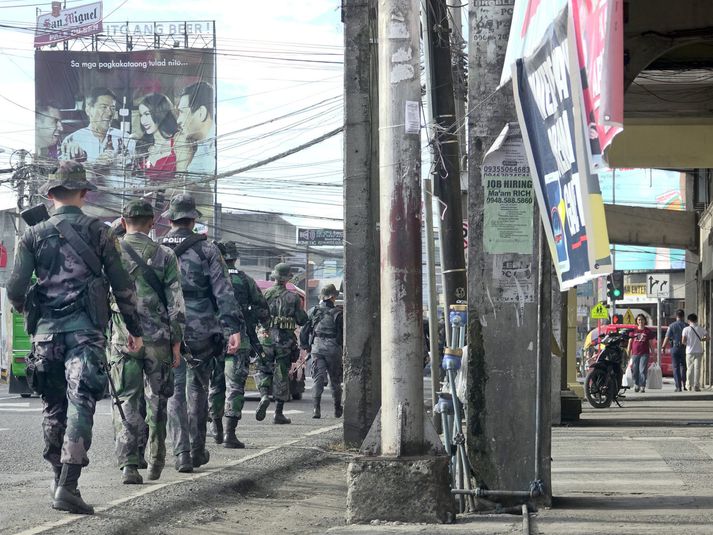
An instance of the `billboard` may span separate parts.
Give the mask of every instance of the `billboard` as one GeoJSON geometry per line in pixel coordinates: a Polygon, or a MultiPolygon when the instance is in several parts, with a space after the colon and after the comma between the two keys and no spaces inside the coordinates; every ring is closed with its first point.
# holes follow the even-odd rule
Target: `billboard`
{"type": "MultiPolygon", "coordinates": [[[[212,177],[216,174],[215,105],[215,57],[213,49],[165,49],[124,52],[84,51],[35,51],[36,158],[49,166],[58,160],[73,159],[82,162],[99,190],[87,195],[86,212],[105,220],[115,220],[126,202],[139,197],[150,199],[158,211],[164,211],[172,194],[183,191],[194,194],[204,222],[212,222],[214,201],[212,177]]],[[[159,220],[157,235],[165,233],[168,223],[159,220]]]]}
{"type": "Polygon", "coordinates": [[[52,2],[52,12],[38,15],[34,41],[34,46],[39,47],[56,43],[75,38],[101,33],[103,29],[103,10],[102,1],[61,10],[61,2],[52,2]]]}

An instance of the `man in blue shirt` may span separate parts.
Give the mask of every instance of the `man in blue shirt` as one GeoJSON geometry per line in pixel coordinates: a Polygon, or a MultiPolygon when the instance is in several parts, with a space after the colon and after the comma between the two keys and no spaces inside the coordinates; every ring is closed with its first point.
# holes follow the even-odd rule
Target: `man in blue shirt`
{"type": "Polygon", "coordinates": [[[675,391],[680,392],[686,389],[686,375],[687,371],[686,358],[686,348],[682,341],[682,337],[683,329],[687,326],[684,320],[685,316],[685,311],[679,308],[676,312],[676,321],[668,326],[667,333],[663,341],[661,349],[662,353],[666,345],[667,341],[671,341],[671,350],[673,373],[675,385],[675,391]]]}

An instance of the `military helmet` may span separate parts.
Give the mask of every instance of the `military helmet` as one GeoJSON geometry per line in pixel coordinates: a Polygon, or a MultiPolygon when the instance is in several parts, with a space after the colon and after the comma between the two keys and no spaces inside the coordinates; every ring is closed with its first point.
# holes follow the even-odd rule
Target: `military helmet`
{"type": "Polygon", "coordinates": [[[271,278],[279,282],[284,282],[289,281],[292,277],[291,269],[289,264],[283,263],[278,263],[274,268],[271,274],[271,278]]]}
{"type": "Polygon", "coordinates": [[[57,187],[62,187],[69,190],[86,190],[93,191],[97,189],[95,185],[88,181],[86,177],[86,172],[83,166],[77,162],[72,160],[60,161],[59,166],[55,168],[49,173],[47,182],[39,189],[40,194],[45,195],[53,189],[57,187]]]}
{"type": "Polygon", "coordinates": [[[320,293],[320,297],[323,298],[336,297],[339,295],[339,291],[336,288],[334,284],[327,284],[321,289],[320,293]]]}
{"type": "Polygon", "coordinates": [[[202,216],[201,212],[196,209],[196,204],[194,198],[190,195],[182,193],[173,196],[168,210],[161,215],[172,221],[175,221],[181,219],[197,219],[202,216]]]}
{"type": "Polygon", "coordinates": [[[225,260],[236,260],[240,256],[239,252],[237,248],[237,244],[233,241],[226,241],[221,244],[222,246],[221,252],[225,260]]]}

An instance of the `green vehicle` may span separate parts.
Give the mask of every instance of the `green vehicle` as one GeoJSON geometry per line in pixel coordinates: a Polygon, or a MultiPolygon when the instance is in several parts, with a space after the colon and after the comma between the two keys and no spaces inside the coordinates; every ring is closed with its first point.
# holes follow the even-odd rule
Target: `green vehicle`
{"type": "Polygon", "coordinates": [[[9,393],[14,394],[19,394],[23,397],[30,397],[32,391],[28,385],[26,377],[26,357],[31,349],[31,344],[30,337],[25,330],[23,315],[13,312],[12,315],[12,347],[10,359],[9,393]]]}

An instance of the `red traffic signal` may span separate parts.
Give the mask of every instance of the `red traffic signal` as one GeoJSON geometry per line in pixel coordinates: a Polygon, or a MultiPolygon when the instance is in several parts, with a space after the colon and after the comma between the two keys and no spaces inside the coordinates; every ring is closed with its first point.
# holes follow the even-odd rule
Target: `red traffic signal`
{"type": "Polygon", "coordinates": [[[623,315],[621,314],[616,314],[612,315],[612,324],[616,325],[621,324],[623,324],[623,315]]]}

